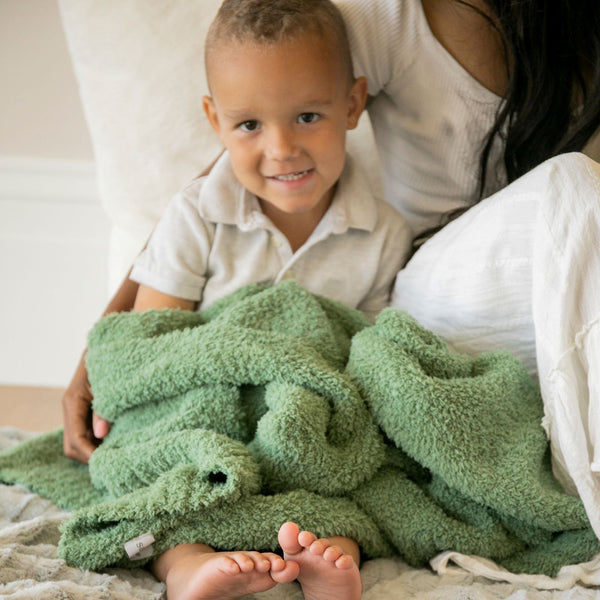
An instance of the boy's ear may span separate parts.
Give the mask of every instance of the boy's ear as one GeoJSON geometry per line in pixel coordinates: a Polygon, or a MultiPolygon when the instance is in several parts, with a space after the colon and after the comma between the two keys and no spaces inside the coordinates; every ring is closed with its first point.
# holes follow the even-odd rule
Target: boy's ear
{"type": "Polygon", "coordinates": [[[352,85],[349,95],[348,104],[347,128],[349,130],[356,128],[360,117],[365,107],[368,91],[368,86],[366,78],[361,76],[356,79],[352,85]]]}
{"type": "Polygon", "coordinates": [[[204,112],[211,126],[217,135],[220,135],[220,126],[217,113],[216,108],[213,101],[211,97],[205,95],[202,99],[202,104],[204,112]]]}

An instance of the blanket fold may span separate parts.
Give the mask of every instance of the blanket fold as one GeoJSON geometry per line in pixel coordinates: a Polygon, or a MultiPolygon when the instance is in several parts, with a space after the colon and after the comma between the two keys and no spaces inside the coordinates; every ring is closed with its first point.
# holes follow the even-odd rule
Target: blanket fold
{"type": "Polygon", "coordinates": [[[276,549],[279,525],[291,519],[320,536],[345,535],[357,540],[366,558],[400,554],[413,565],[423,564],[441,551],[452,550],[489,557],[516,570],[553,574],[566,563],[585,560],[600,549],[580,501],[564,493],[551,474],[547,444],[541,424],[542,404],[538,390],[520,363],[503,351],[472,358],[452,353],[441,341],[405,314],[388,308],[371,327],[362,314],[285,282],[275,287],[251,286],[232,295],[200,314],[169,310],[108,315],[90,332],[87,362],[96,411],[115,425],[86,468],[63,458],[59,431],[31,440],[0,456],[0,480],[23,483],[75,513],[64,529],[59,549],[68,562],[84,568],[138,565],[123,552],[124,543],[148,531],[155,537],[155,555],[178,543],[199,541],[218,548],[276,549]]]}

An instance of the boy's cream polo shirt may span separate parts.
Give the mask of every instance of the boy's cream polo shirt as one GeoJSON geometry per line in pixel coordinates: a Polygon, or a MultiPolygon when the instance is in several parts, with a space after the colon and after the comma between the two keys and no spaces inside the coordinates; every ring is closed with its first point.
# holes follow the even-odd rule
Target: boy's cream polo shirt
{"type": "Polygon", "coordinates": [[[208,176],[195,180],[172,200],[158,224],[146,248],[135,262],[131,279],[169,295],[198,302],[198,311],[245,285],[261,282],[276,283],[291,277],[308,290],[331,298],[374,315],[387,305],[395,275],[408,259],[412,236],[410,229],[403,217],[388,204],[373,197],[366,180],[348,157],[331,206],[304,245],[294,253],[285,237],[262,212],[257,199],[236,180],[226,152],[208,176]]]}

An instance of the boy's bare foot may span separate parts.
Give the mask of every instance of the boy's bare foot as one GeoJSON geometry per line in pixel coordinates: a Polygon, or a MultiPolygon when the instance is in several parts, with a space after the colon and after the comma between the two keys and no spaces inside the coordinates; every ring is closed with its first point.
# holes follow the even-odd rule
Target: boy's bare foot
{"type": "Polygon", "coordinates": [[[248,551],[225,552],[187,551],[178,555],[170,565],[165,578],[168,600],[237,600],[249,594],[267,591],[279,583],[285,583],[295,580],[298,574],[298,566],[293,563],[288,563],[277,554],[248,551]]]}
{"type": "Polygon", "coordinates": [[[348,538],[317,539],[315,535],[306,531],[301,532],[295,523],[287,522],[280,529],[278,539],[284,553],[286,563],[297,562],[300,569],[297,579],[301,585],[305,600],[360,600],[362,592],[362,584],[359,568],[359,549],[356,543],[348,538]]]}

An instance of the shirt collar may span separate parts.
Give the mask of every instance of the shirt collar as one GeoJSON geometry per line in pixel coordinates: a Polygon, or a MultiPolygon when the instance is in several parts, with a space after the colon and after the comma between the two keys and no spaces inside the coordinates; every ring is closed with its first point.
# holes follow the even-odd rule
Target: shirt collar
{"type": "MultiPolygon", "coordinates": [[[[235,176],[228,153],[224,152],[205,179],[200,191],[198,208],[201,216],[211,222],[238,226],[243,230],[264,227],[270,222],[262,212],[257,198],[242,186],[235,176]]],[[[344,233],[350,228],[373,231],[377,218],[376,206],[366,178],[350,156],[346,154],[346,161],[331,205],[318,227],[336,234],[344,233]]]]}
{"type": "Polygon", "coordinates": [[[217,161],[204,181],[200,190],[198,207],[201,217],[211,222],[238,226],[247,230],[262,214],[257,198],[243,187],[235,176],[231,163],[228,152],[224,152],[217,161]]]}
{"type": "Polygon", "coordinates": [[[322,222],[326,221],[330,226],[333,233],[339,234],[344,233],[349,229],[359,229],[371,232],[375,227],[377,219],[377,211],[375,201],[365,175],[361,171],[359,166],[350,155],[346,155],[345,165],[337,185],[336,191],[331,206],[323,218],[322,222]]]}

